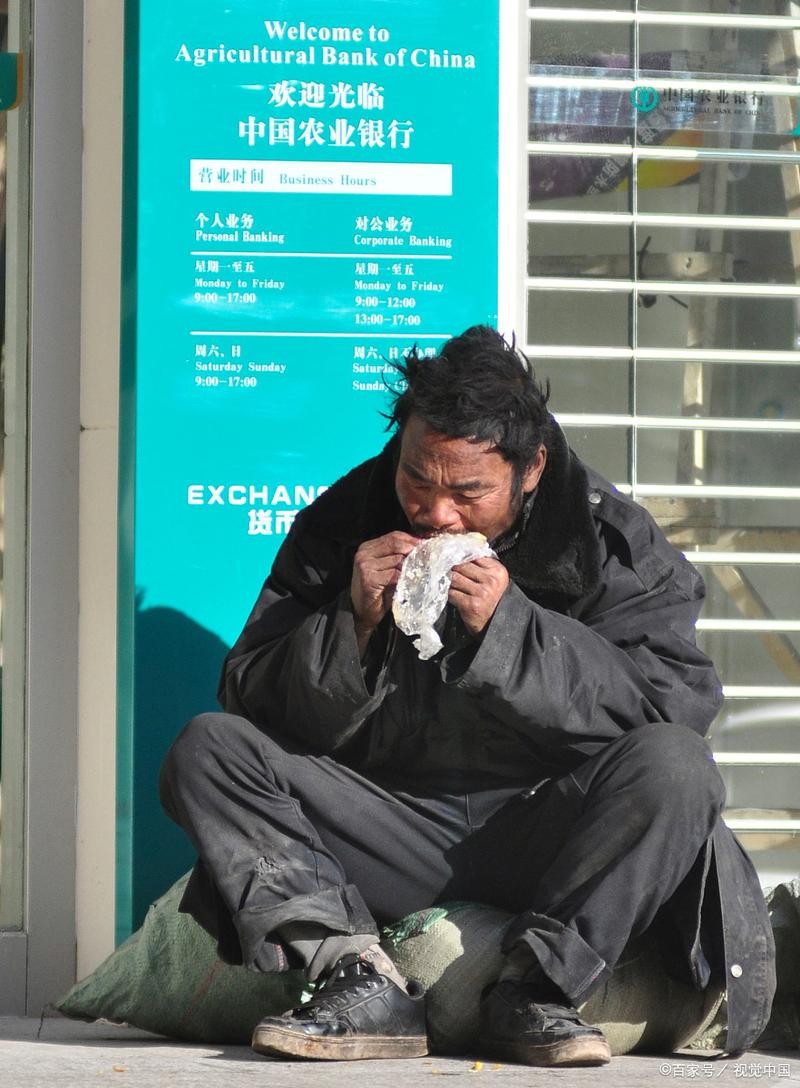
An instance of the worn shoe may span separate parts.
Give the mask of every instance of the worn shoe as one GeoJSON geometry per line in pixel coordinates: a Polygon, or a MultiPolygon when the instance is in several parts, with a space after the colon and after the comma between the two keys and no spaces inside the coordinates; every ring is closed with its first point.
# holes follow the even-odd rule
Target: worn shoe
{"type": "Polygon", "coordinates": [[[591,1065],[608,1063],[611,1056],[609,1044],[601,1031],[583,1021],[576,1010],[568,1005],[540,1003],[535,1000],[536,990],[523,980],[501,980],[485,992],[481,1002],[481,1043],[487,1055],[536,1066],[591,1065]]]}
{"type": "Polygon", "coordinates": [[[255,1028],[252,1041],[253,1050],[266,1055],[329,1060],[344,1060],[418,1057],[428,1053],[426,1032],[424,992],[417,982],[408,982],[408,993],[355,954],[342,958],[320,988],[306,1004],[278,1016],[266,1017],[255,1028]]]}

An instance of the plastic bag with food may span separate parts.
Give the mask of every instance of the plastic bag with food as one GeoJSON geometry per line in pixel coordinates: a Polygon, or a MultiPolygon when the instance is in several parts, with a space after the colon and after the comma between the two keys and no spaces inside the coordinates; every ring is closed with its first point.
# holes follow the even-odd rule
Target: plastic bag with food
{"type": "Polygon", "coordinates": [[[420,658],[424,660],[434,656],[442,647],[442,642],[434,628],[435,623],[444,609],[451,584],[453,567],[481,557],[495,555],[483,534],[474,532],[461,534],[441,534],[422,541],[406,558],[403,564],[395,592],[392,609],[396,624],[405,634],[419,636],[413,640],[420,658]]]}

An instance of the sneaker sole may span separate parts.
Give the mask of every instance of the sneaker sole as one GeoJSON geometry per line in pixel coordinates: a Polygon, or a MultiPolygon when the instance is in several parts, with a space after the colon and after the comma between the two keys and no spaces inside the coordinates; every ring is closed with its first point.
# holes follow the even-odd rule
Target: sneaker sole
{"type": "Polygon", "coordinates": [[[355,1036],[336,1038],[312,1037],[276,1027],[256,1027],[251,1044],[253,1050],[264,1055],[319,1060],[356,1060],[421,1057],[428,1054],[427,1038],[423,1036],[398,1037],[390,1036],[355,1036]]]}
{"type": "Polygon", "coordinates": [[[538,1046],[527,1046],[523,1043],[501,1043],[490,1040],[482,1041],[482,1045],[494,1056],[519,1063],[542,1067],[569,1065],[598,1065],[608,1063],[612,1057],[609,1043],[604,1039],[589,1036],[569,1039],[561,1042],[538,1046]]]}

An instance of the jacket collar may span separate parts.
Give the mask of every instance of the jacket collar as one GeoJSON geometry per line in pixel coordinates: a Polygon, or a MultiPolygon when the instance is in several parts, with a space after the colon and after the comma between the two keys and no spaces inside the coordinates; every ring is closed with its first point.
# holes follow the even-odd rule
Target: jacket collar
{"type": "Polygon", "coordinates": [[[588,595],[596,589],[601,577],[600,550],[588,495],[590,489],[585,467],[568,446],[562,431],[551,417],[551,428],[546,442],[548,453],[547,465],[539,483],[536,498],[530,517],[515,546],[503,555],[503,560],[513,580],[526,589],[538,592],[557,592],[576,599],[588,595]]]}
{"type": "MultiPolygon", "coordinates": [[[[585,468],[568,445],[561,429],[551,416],[551,427],[546,439],[548,454],[547,465],[539,483],[532,511],[512,547],[502,553],[502,560],[513,580],[523,588],[536,593],[559,593],[574,599],[589,595],[600,583],[600,551],[588,496],[590,488],[585,468]]],[[[407,524],[395,492],[394,479],[400,440],[395,435],[372,463],[358,525],[359,539],[371,539],[393,528],[407,524]]]]}

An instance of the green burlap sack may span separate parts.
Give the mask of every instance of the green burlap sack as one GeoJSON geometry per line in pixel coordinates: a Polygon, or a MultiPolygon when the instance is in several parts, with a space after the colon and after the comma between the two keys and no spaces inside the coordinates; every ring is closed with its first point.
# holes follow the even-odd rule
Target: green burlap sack
{"type": "Polygon", "coordinates": [[[302,972],[262,975],[223,963],[217,956],[215,941],[190,917],[179,912],[178,907],[189,875],[183,877],[150,907],[142,927],[108,957],[93,973],[78,983],[55,1005],[65,1016],[85,1020],[104,1019],[130,1025],[178,1039],[212,1043],[249,1043],[255,1023],[267,1014],[281,1012],[297,1003],[305,986],[302,972]]]}
{"type": "Polygon", "coordinates": [[[769,1022],[758,1043],[765,1049],[795,1049],[800,1047],[800,879],[796,879],[779,885],[765,893],[776,949],[777,988],[769,1022]]]}
{"type": "Polygon", "coordinates": [[[777,996],[783,999],[800,999],[800,879],[795,879],[789,882],[777,885],[766,893],[766,902],[769,913],[776,949],[777,996]]]}
{"type": "MultiPolygon", "coordinates": [[[[478,1037],[479,999],[484,986],[496,979],[504,961],[499,948],[511,914],[477,904],[455,904],[417,914],[386,931],[384,944],[405,976],[417,978],[425,986],[429,1036],[433,1050],[448,1053],[468,1052],[478,1037]]],[[[687,1046],[710,1025],[724,996],[719,989],[702,993],[667,976],[657,949],[642,940],[630,944],[608,982],[595,992],[580,1010],[583,1017],[603,1030],[615,1056],[638,1050],[666,1054],[687,1046]]]]}
{"type": "MultiPolygon", "coordinates": [[[[87,1020],[103,1019],[128,1024],[174,1038],[209,1043],[248,1044],[255,1024],[265,1015],[284,1011],[301,1001],[304,984],[301,972],[261,975],[224,964],[217,956],[214,940],[188,916],[177,910],[187,880],[185,876],[151,907],[142,927],[88,977],[77,984],[56,1005],[65,1016],[87,1020]]],[[[478,1004],[483,987],[497,977],[502,963],[500,945],[510,914],[477,904],[450,904],[410,916],[384,933],[384,943],[403,973],[422,982],[427,990],[428,1025],[432,1049],[444,1053],[468,1053],[477,1039],[478,1004]]],[[[712,1018],[721,995],[701,995],[667,977],[654,949],[630,947],[608,984],[583,1007],[585,1017],[603,1028],[616,1055],[646,1049],[666,1053],[688,1043],[712,1018]]]]}

